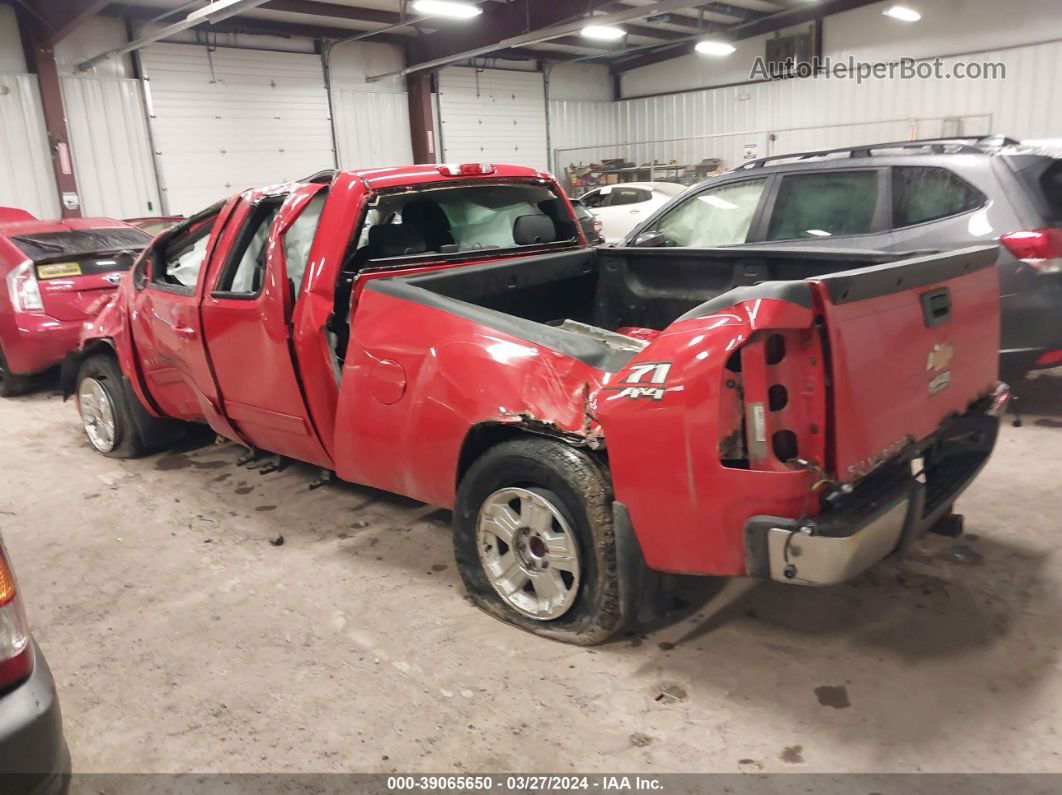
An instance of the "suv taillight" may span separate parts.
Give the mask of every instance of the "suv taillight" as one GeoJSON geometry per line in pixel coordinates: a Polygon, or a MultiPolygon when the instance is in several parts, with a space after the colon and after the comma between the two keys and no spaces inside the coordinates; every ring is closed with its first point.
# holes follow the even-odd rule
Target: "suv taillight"
{"type": "Polygon", "coordinates": [[[33,262],[27,260],[12,270],[7,277],[9,297],[15,312],[42,311],[44,307],[33,262]]]}
{"type": "Polygon", "coordinates": [[[1002,235],[999,240],[1014,256],[1043,273],[1062,273],[1062,230],[1050,228],[1015,232],[1002,235]]]}
{"type": "Polygon", "coordinates": [[[33,664],[28,623],[21,603],[18,597],[15,577],[7,558],[6,550],[0,542],[0,692],[6,691],[29,676],[33,664]]]}

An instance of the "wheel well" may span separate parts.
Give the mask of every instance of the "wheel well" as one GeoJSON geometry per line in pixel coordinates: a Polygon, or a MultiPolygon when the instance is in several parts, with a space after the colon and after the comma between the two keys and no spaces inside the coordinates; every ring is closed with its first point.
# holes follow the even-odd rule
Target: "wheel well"
{"type": "Polygon", "coordinates": [[[576,441],[576,436],[559,433],[548,433],[527,425],[513,423],[485,422],[472,427],[465,438],[459,455],[455,482],[458,486],[470,466],[489,449],[503,442],[519,438],[547,438],[577,448],[585,449],[591,456],[605,464],[607,457],[604,452],[587,449],[576,441]]]}
{"type": "Polygon", "coordinates": [[[77,387],[77,375],[83,361],[91,356],[99,354],[109,355],[117,361],[117,354],[110,339],[96,339],[87,343],[85,348],[69,353],[61,364],[60,375],[60,385],[64,400],[73,395],[77,387]]]}

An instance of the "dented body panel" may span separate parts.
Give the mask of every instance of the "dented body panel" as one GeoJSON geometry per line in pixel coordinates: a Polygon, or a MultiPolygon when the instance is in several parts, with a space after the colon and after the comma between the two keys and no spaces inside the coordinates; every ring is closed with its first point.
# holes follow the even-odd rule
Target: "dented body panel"
{"type": "MultiPolygon", "coordinates": [[[[954,253],[959,271],[938,262],[881,265],[832,277],[764,281],[758,274],[815,252],[588,250],[571,208],[550,176],[530,169],[499,166],[488,174],[449,176],[433,165],[339,174],[328,183],[296,183],[247,192],[159,237],[82,339],[83,351],[110,344],[138,399],[155,415],[206,423],[227,439],[334,470],[340,478],[452,509],[462,471],[485,445],[520,433],[541,436],[588,450],[609,472],[618,516],[628,516],[643,561],[654,570],[695,574],[774,576],[812,583],[855,570],[878,551],[924,532],[975,475],[995,440],[988,426],[952,427],[960,419],[982,420],[995,386],[997,317],[992,250],[954,253]],[[530,184],[554,191],[572,224],[571,238],[534,240],[509,251],[439,249],[359,261],[370,212],[386,197],[433,188],[530,184]],[[211,224],[204,262],[194,288],[154,283],[164,248],[198,223],[211,224]],[[254,214],[268,201],[282,201],[261,251],[261,286],[240,296],[224,288],[254,214]],[[311,202],[325,196],[299,284],[289,280],[287,237],[311,202]],[[854,541],[808,545],[829,559],[802,571],[788,560],[796,533],[815,534],[817,524],[854,541]],[[885,531],[858,520],[874,503],[870,486],[887,471],[894,502],[885,531]],[[942,473],[936,494],[892,477],[917,453],[942,473]],[[948,319],[939,321],[926,294],[949,295],[948,319]],[[882,286],[898,273],[917,282],[904,288],[882,286]],[[961,473],[953,477],[947,461],[969,453],[961,473]],[[860,346],[866,333],[882,337],[874,346],[860,346]],[[887,381],[899,373],[905,380],[890,392],[887,381]],[[890,418],[879,429],[872,413],[890,418]],[[933,391],[945,371],[949,383],[933,391]]],[[[879,260],[852,253],[847,267],[879,260]]],[[[826,273],[831,265],[815,260],[808,272],[826,273]]]]}

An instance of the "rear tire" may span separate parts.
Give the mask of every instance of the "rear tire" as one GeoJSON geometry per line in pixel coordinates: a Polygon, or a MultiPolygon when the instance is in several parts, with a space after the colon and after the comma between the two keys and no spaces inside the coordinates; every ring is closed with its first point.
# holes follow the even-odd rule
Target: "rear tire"
{"type": "Polygon", "coordinates": [[[81,364],[76,381],[76,394],[78,409],[88,441],[96,451],[108,457],[125,459],[140,457],[149,452],[138,431],[117,362],[109,355],[95,355],[88,358],[81,364]]]}
{"type": "Polygon", "coordinates": [[[569,445],[542,438],[521,438],[492,447],[471,465],[459,486],[453,520],[456,564],[473,602],[491,615],[535,634],[578,645],[593,645],[605,640],[622,627],[612,515],[612,492],[606,469],[590,455],[569,445]]]}
{"type": "Polygon", "coordinates": [[[13,374],[9,370],[6,359],[0,350],[0,396],[5,398],[17,396],[25,393],[31,387],[31,377],[13,374]]]}

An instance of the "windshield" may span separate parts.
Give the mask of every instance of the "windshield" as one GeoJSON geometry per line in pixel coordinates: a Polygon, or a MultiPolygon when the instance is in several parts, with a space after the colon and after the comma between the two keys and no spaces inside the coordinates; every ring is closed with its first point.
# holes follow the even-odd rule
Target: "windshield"
{"type": "Polygon", "coordinates": [[[382,195],[371,207],[358,237],[356,257],[362,261],[435,254],[453,254],[491,249],[504,249],[577,240],[577,231],[564,202],[548,186],[508,183],[436,188],[382,195]]]}
{"type": "Polygon", "coordinates": [[[78,259],[95,254],[113,253],[125,250],[141,251],[151,239],[150,235],[138,229],[127,227],[110,228],[54,232],[15,236],[10,239],[28,258],[36,262],[66,258],[78,259]]]}

